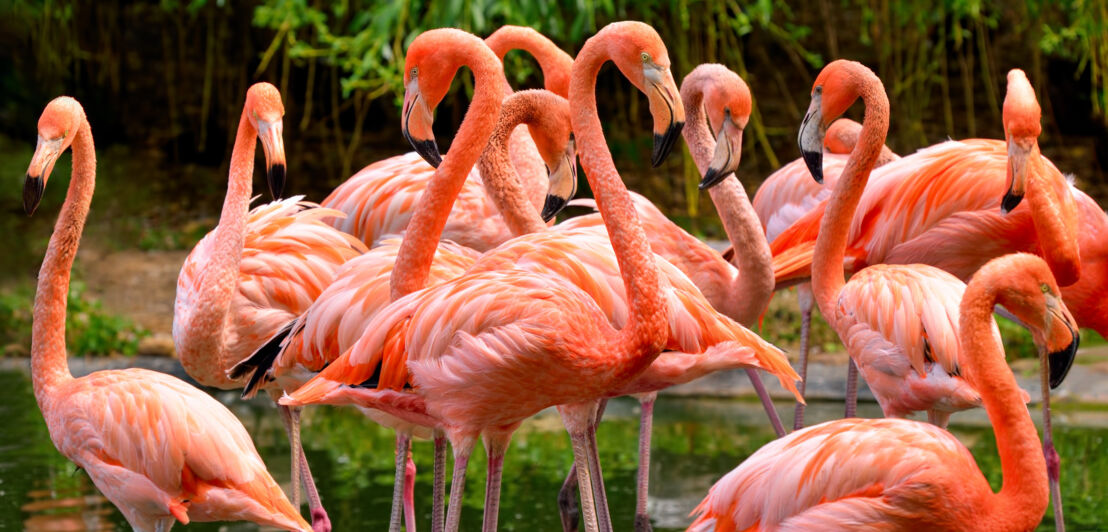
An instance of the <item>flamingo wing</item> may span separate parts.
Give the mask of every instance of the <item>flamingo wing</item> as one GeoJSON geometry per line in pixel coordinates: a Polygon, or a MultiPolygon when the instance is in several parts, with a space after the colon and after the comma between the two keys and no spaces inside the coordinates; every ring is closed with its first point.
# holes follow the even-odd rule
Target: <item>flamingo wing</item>
{"type": "Polygon", "coordinates": [[[126,512],[162,517],[173,516],[182,521],[250,520],[287,529],[310,529],[268,473],[247,432],[233,414],[207,394],[163,373],[137,369],[98,372],[73,382],[55,411],[64,412],[59,426],[50,428],[59,451],[87,470],[99,490],[126,512]]]}
{"type": "MultiPolygon", "coordinates": [[[[364,168],[339,186],[322,202],[323,206],[333,208],[347,214],[347,218],[333,222],[335,227],[360,239],[368,246],[375,247],[385,238],[402,234],[411,218],[418,200],[435,170],[417,154],[412,152],[376,162],[364,168]]],[[[481,251],[488,250],[509,239],[512,235],[495,207],[486,195],[478,172],[474,170],[470,174],[456,200],[441,238],[481,251]]]]}
{"type": "Polygon", "coordinates": [[[798,431],[767,444],[716,483],[694,512],[698,517],[689,530],[739,531],[744,530],[901,530],[914,529],[944,519],[939,507],[944,490],[952,483],[959,483],[966,489],[989,490],[988,485],[968,450],[951,434],[933,425],[897,419],[848,419],[828,422],[798,431]]]}

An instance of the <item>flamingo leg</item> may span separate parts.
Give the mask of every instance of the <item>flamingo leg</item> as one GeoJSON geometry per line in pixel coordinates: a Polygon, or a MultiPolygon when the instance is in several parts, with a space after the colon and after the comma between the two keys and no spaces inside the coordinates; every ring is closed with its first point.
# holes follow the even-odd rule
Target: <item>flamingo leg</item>
{"type": "Polygon", "coordinates": [[[558,409],[564,424],[571,438],[578,481],[582,513],[586,532],[598,532],[599,528],[593,492],[595,485],[592,479],[592,469],[589,464],[590,447],[589,442],[590,427],[595,423],[598,406],[596,402],[584,402],[580,403],[559,405],[558,409]]]}
{"type": "Polygon", "coordinates": [[[756,370],[749,368],[745,370],[756,392],[773,427],[777,437],[783,437],[786,433],[783,424],[777,412],[772,399],[769,394],[756,370]]]}
{"type": "Polygon", "coordinates": [[[445,488],[446,440],[445,435],[440,429],[434,429],[433,433],[434,445],[434,484],[432,522],[432,532],[442,532],[444,527],[445,499],[445,488]]]}
{"type": "MultiPolygon", "coordinates": [[[[329,517],[323,506],[301,442],[298,446],[300,471],[312,521],[313,532],[330,532],[332,527],[329,517]]],[[[299,431],[301,407],[294,407],[289,409],[290,419],[298,435],[299,431]]]]}
{"type": "Polygon", "coordinates": [[[407,532],[416,532],[416,521],[414,505],[414,490],[416,469],[409,444],[409,448],[405,460],[403,505],[404,509],[404,521],[407,532]]]}
{"type": "Polygon", "coordinates": [[[577,532],[580,519],[580,510],[577,504],[577,497],[576,493],[578,486],[578,476],[576,462],[571,467],[558,494],[558,500],[559,514],[564,532],[577,532]]]}
{"type": "Polygon", "coordinates": [[[402,432],[398,431],[396,435],[396,445],[394,486],[393,499],[390,516],[390,524],[389,528],[390,532],[400,532],[402,502],[405,492],[405,488],[407,460],[410,444],[410,436],[402,432]]]}
{"type": "Polygon", "coordinates": [[[497,531],[499,503],[504,457],[506,449],[510,441],[510,434],[495,433],[486,435],[485,444],[488,461],[483,527],[483,532],[493,532],[497,531]]]}
{"type": "Polygon", "coordinates": [[[291,464],[292,503],[295,508],[300,508],[300,459],[302,452],[300,445],[298,416],[294,421],[293,415],[290,408],[286,406],[277,405],[290,442],[291,464]]]}
{"type": "Polygon", "coordinates": [[[928,422],[944,429],[947,427],[951,413],[949,412],[937,410],[927,410],[928,422]]]}
{"type": "Polygon", "coordinates": [[[466,470],[469,458],[476,439],[470,435],[451,438],[454,456],[454,466],[449,503],[447,511],[446,530],[450,532],[457,532],[459,528],[462,508],[462,497],[464,493],[466,470]]]}
{"type": "Polygon", "coordinates": [[[858,372],[858,368],[853,359],[851,357],[848,367],[848,373],[846,387],[846,397],[845,418],[852,418],[856,416],[857,402],[858,372]]]}
{"type": "Polygon", "coordinates": [[[1044,350],[1040,347],[1041,382],[1044,430],[1043,447],[1044,457],[1046,462],[1056,530],[1060,532],[1064,532],[1065,528],[1061,495],[1059,482],[1060,472],[1060,458],[1054,446],[1052,434],[1049,377],[1050,372],[1049,359],[1044,350]]]}
{"type": "Polygon", "coordinates": [[[595,416],[587,429],[590,475],[592,480],[598,525],[601,531],[611,531],[612,527],[603,480],[603,476],[598,454],[596,439],[596,430],[606,407],[607,399],[602,399],[597,406],[595,416]]]}
{"type": "MultiPolygon", "coordinates": [[[[798,299],[802,318],[800,335],[799,360],[801,381],[798,388],[802,398],[805,394],[806,388],[809,344],[809,340],[813,305],[813,297],[809,284],[805,284],[798,287],[798,299]]],[[[804,417],[806,405],[798,402],[795,408],[794,419],[794,431],[804,428],[804,417]]]]}
{"type": "Polygon", "coordinates": [[[635,532],[647,532],[652,531],[652,525],[647,511],[650,459],[653,411],[656,393],[651,393],[641,399],[641,407],[639,445],[639,467],[637,475],[637,489],[636,512],[634,526],[635,532]]]}

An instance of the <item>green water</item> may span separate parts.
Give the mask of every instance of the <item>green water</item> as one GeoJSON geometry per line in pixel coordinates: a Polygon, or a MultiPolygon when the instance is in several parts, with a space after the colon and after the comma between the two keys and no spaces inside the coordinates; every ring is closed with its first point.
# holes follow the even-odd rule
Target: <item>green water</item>
{"type": "MultiPolygon", "coordinates": [[[[123,517],[97,492],[87,476],[55,451],[31,393],[29,379],[21,372],[0,372],[0,388],[6,392],[0,407],[0,418],[6,421],[0,433],[0,529],[51,530],[127,530],[123,517]]],[[[686,516],[716,480],[773,437],[757,404],[741,401],[663,397],[657,402],[651,473],[651,514],[658,530],[681,529],[688,521],[686,516]]],[[[315,408],[305,413],[304,436],[306,450],[335,530],[381,530],[387,527],[392,485],[393,433],[368,422],[353,409],[315,408]]],[[[502,530],[560,530],[554,496],[572,459],[568,438],[556,415],[546,413],[528,421],[514,438],[506,460],[500,520],[502,530]]],[[[1092,530],[1108,520],[1108,457],[1103,450],[1108,431],[1108,416],[1104,412],[1061,412],[1055,431],[1061,456],[1067,521],[1072,530],[1092,530]]],[[[630,530],[633,516],[638,404],[626,398],[612,402],[598,435],[615,530],[630,530]]],[[[232,392],[217,396],[243,421],[275,477],[288,488],[289,462],[286,439],[275,411],[265,400],[240,402],[232,392]]],[[[994,486],[999,486],[999,459],[983,413],[956,415],[953,420],[956,435],[968,445],[994,486]]],[[[462,530],[479,527],[483,497],[484,454],[476,451],[470,465],[462,530]]],[[[414,448],[418,469],[416,500],[421,528],[429,530],[431,467],[431,444],[417,441],[414,448]]],[[[174,528],[192,530],[252,530],[254,525],[206,523],[174,528]]],[[[841,410],[839,404],[816,405],[808,411],[812,421],[833,418],[841,410]]],[[[872,405],[864,405],[861,415],[875,416],[872,405]]],[[[1053,529],[1049,513],[1041,530],[1053,529]]],[[[782,404],[783,417],[791,417],[782,404]]]]}

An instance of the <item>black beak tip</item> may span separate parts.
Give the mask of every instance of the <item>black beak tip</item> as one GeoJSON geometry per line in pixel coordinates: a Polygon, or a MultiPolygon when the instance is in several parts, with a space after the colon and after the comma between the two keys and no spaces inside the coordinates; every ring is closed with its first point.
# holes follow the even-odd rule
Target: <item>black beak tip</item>
{"type": "Polygon", "coordinates": [[[1065,379],[1073,364],[1080,341],[1079,332],[1073,331],[1073,340],[1070,345],[1063,349],[1049,354],[1049,384],[1051,389],[1057,388],[1065,379]]]}
{"type": "Polygon", "coordinates": [[[544,222],[548,222],[556,217],[556,215],[564,209],[568,202],[568,199],[556,195],[548,194],[545,199],[544,205],[541,214],[541,216],[544,222]]]}
{"type": "Polygon", "coordinates": [[[682,131],[684,124],[683,122],[672,122],[663,135],[654,134],[654,140],[652,154],[652,166],[658,168],[671,151],[682,131]]]}
{"type": "Polygon", "coordinates": [[[434,168],[438,168],[442,161],[442,157],[434,139],[424,140],[417,140],[413,138],[410,141],[416,152],[429,164],[434,168]]]}
{"type": "Polygon", "coordinates": [[[1019,205],[1023,198],[1023,194],[1016,194],[1009,191],[1004,196],[1002,200],[1001,207],[1002,213],[1006,214],[1012,211],[1019,205]]]}
{"type": "Polygon", "coordinates": [[[709,167],[707,171],[698,185],[699,190],[706,190],[720,183],[726,175],[718,169],[709,167]]]}
{"type": "Polygon", "coordinates": [[[822,157],[822,152],[818,151],[806,151],[802,150],[802,156],[812,176],[817,183],[822,184],[823,182],[822,157]]]}
{"type": "Polygon", "coordinates": [[[42,178],[27,175],[25,180],[23,192],[23,202],[25,211],[28,216],[33,215],[39,204],[43,195],[44,184],[42,178]]]}
{"type": "Polygon", "coordinates": [[[287,169],[284,163],[278,163],[270,166],[267,172],[267,179],[273,200],[281,199],[283,194],[283,190],[285,186],[287,169]]]}

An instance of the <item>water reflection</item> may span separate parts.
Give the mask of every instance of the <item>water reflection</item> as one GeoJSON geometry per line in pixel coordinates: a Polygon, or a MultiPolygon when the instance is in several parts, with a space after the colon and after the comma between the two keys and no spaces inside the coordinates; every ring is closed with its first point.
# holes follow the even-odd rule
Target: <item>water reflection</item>
{"type": "MultiPolygon", "coordinates": [[[[0,529],[50,530],[127,530],[123,517],[97,492],[85,474],[55,452],[31,393],[29,379],[22,373],[0,372],[0,388],[8,391],[0,408],[0,417],[8,421],[0,436],[0,529]]],[[[657,530],[681,529],[689,522],[688,514],[716,480],[773,437],[758,403],[740,401],[662,397],[656,406],[650,508],[657,530]]],[[[391,499],[394,434],[365,421],[360,414],[348,409],[318,408],[305,412],[304,435],[307,453],[336,530],[378,530],[386,527],[391,499]]],[[[568,439],[555,413],[549,411],[525,423],[513,440],[506,462],[500,522],[502,530],[559,530],[555,495],[572,460],[568,439]]],[[[1061,414],[1055,429],[1063,459],[1062,483],[1067,503],[1067,521],[1076,529],[1088,529],[1108,520],[1108,459],[1102,451],[1108,419],[1104,412],[1075,411],[1061,414]]],[[[639,404],[629,399],[611,402],[598,436],[615,530],[632,529],[639,404]]],[[[288,489],[289,457],[283,429],[267,398],[243,403],[233,392],[216,394],[245,423],[273,475],[288,489]]],[[[995,488],[999,488],[999,460],[983,411],[954,416],[956,433],[970,448],[995,488]]],[[[417,465],[417,509],[421,528],[430,529],[431,444],[417,441],[414,448],[417,465]]],[[[483,499],[484,454],[474,452],[462,518],[467,530],[480,524],[483,499]]],[[[841,405],[817,403],[807,410],[813,423],[841,416],[841,405]]],[[[256,530],[252,524],[198,524],[178,528],[186,530],[256,530]]],[[[873,404],[863,405],[860,415],[872,418],[880,415],[873,404]]],[[[791,420],[791,407],[781,406],[782,418],[791,420]]]]}

